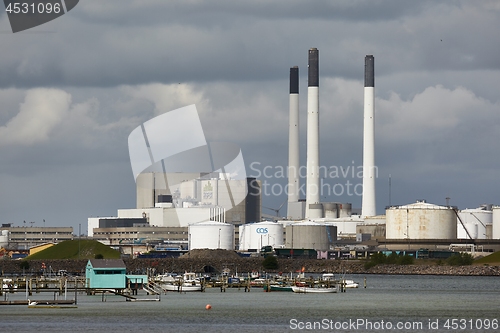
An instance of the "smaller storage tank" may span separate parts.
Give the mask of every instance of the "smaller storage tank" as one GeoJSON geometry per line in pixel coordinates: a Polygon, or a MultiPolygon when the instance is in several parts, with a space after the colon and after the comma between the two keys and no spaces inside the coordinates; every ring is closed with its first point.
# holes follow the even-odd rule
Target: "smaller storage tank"
{"type": "Polygon", "coordinates": [[[0,247],[6,247],[8,245],[9,237],[9,231],[7,230],[2,230],[0,234],[0,247]]]}
{"type": "Polygon", "coordinates": [[[458,213],[460,220],[457,217],[457,239],[469,239],[469,235],[470,235],[472,239],[487,239],[488,234],[487,227],[492,225],[493,215],[493,211],[477,208],[479,209],[467,209],[463,210],[458,213]],[[469,234],[467,235],[466,228],[469,234]],[[462,222],[461,224],[460,219],[462,222]]]}
{"type": "Polygon", "coordinates": [[[493,207],[492,230],[492,239],[500,239],[500,206],[495,206],[493,207]]]}
{"type": "Polygon", "coordinates": [[[234,225],[226,223],[210,221],[188,225],[189,241],[189,249],[219,249],[234,250],[234,225]]]}
{"type": "Polygon", "coordinates": [[[283,225],[279,223],[266,221],[264,222],[252,223],[244,224],[239,227],[239,249],[244,251],[253,250],[260,250],[264,246],[269,245],[275,247],[279,247],[283,246],[283,225]]]}
{"type": "Polygon", "coordinates": [[[336,239],[337,232],[337,228],[334,226],[308,221],[310,222],[302,222],[290,224],[286,226],[286,242],[285,246],[288,248],[305,249],[313,249],[322,251],[326,251],[330,250],[330,245],[333,245],[336,239]]]}

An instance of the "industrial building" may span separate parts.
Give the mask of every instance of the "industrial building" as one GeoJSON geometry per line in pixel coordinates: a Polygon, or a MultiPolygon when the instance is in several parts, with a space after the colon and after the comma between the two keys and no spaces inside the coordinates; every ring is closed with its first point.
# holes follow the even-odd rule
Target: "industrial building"
{"type": "Polygon", "coordinates": [[[186,248],[188,247],[188,230],[184,227],[156,227],[147,225],[149,226],[120,227],[98,228],[94,228],[93,233],[93,239],[97,240],[106,245],[135,244],[168,244],[173,247],[186,248]]]}
{"type": "Polygon", "coordinates": [[[67,240],[72,240],[74,237],[72,227],[40,227],[30,226],[14,227],[10,224],[5,224],[0,227],[0,247],[2,247],[17,250],[27,250],[32,247],[48,243],[56,243],[67,240]]]}
{"type": "Polygon", "coordinates": [[[136,209],[120,209],[116,217],[89,219],[89,235],[109,244],[140,243],[144,241],[186,244],[189,249],[202,248],[238,249],[244,251],[258,251],[265,246],[315,249],[322,252],[350,246],[367,248],[406,249],[431,246],[445,248],[454,244],[471,243],[483,244],[483,240],[493,240],[486,246],[492,249],[500,246],[500,207],[488,205],[479,208],[460,211],[453,207],[436,205],[421,201],[400,206],[387,207],[384,215],[377,215],[375,191],[376,168],[375,161],[375,84],[374,55],[366,55],[364,71],[363,144],[363,186],[361,211],[354,211],[350,203],[332,202],[320,202],[320,187],[319,125],[320,119],[319,96],[319,51],[312,47],[308,53],[307,126],[307,152],[306,199],[300,199],[299,120],[299,66],[290,67],[289,114],[288,204],[287,219],[272,222],[261,222],[261,182],[254,178],[232,179],[230,174],[222,168],[216,172],[169,173],[147,170],[137,174],[136,181],[137,205],[136,209]]]}
{"type": "MultiPolygon", "coordinates": [[[[240,224],[260,220],[261,212],[261,203],[260,182],[254,178],[238,179],[232,179],[227,175],[222,173],[196,174],[182,173],[166,174],[152,172],[140,174],[137,179],[137,210],[147,209],[159,207],[180,209],[189,208],[222,207],[225,211],[225,215],[222,219],[225,223],[240,224]],[[167,177],[169,182],[169,190],[156,187],[157,180],[167,177]],[[166,206],[166,201],[160,202],[159,198],[169,197],[171,205],[166,206]]],[[[168,224],[178,223],[181,227],[191,223],[204,221],[204,218],[197,220],[192,216],[185,218],[179,217],[178,222],[173,221],[174,216],[170,216],[168,224]]]]}

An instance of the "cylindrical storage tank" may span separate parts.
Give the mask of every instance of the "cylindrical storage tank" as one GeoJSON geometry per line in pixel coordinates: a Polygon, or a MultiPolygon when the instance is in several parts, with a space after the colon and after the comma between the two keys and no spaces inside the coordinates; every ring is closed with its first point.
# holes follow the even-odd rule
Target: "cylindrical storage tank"
{"type": "Polygon", "coordinates": [[[470,239],[469,234],[472,239],[487,239],[487,226],[492,224],[493,215],[492,211],[488,210],[476,209],[465,209],[458,213],[460,220],[457,217],[457,239],[470,239]],[[464,227],[468,230],[469,236],[464,227]],[[460,219],[462,222],[461,224],[460,219]]]}
{"type": "Polygon", "coordinates": [[[425,202],[419,202],[408,205],[392,207],[386,210],[386,239],[456,239],[457,232],[456,223],[457,220],[456,215],[452,208],[430,204],[425,202]]]}
{"type": "Polygon", "coordinates": [[[240,226],[239,229],[240,244],[239,249],[244,251],[251,250],[260,250],[264,246],[280,247],[284,245],[283,238],[283,225],[279,223],[266,221],[264,222],[244,224],[240,226]]]}
{"type": "Polygon", "coordinates": [[[492,228],[492,239],[500,239],[500,206],[494,206],[493,209],[492,228]]]}
{"type": "Polygon", "coordinates": [[[331,203],[323,203],[324,215],[325,218],[334,219],[338,218],[338,204],[333,202],[329,202],[331,203]]]}
{"type": "Polygon", "coordinates": [[[350,217],[352,214],[352,204],[350,203],[343,203],[338,205],[339,209],[339,218],[346,217],[350,217]]]}
{"type": "Polygon", "coordinates": [[[188,225],[189,241],[189,249],[219,249],[234,250],[234,225],[232,224],[209,221],[188,225]]]}
{"type": "Polygon", "coordinates": [[[286,228],[286,242],[285,246],[288,248],[303,249],[313,249],[322,251],[326,251],[330,250],[330,245],[333,245],[335,240],[336,240],[337,230],[335,226],[331,226],[314,222],[300,222],[287,225],[286,228]]]}
{"type": "Polygon", "coordinates": [[[0,247],[6,247],[8,244],[8,239],[9,231],[7,230],[2,230],[0,234],[0,247]]]}

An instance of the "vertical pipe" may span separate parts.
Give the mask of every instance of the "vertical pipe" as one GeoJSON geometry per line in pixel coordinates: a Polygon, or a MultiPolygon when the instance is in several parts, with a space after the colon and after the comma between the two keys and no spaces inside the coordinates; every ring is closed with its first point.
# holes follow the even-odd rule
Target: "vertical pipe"
{"type": "Polygon", "coordinates": [[[367,55],[365,58],[365,71],[364,94],[364,127],[363,150],[363,186],[362,209],[362,216],[376,216],[375,184],[375,179],[377,175],[377,170],[375,164],[374,139],[374,59],[373,55],[367,55]]]}
{"type": "Polygon", "coordinates": [[[306,201],[306,218],[318,218],[322,217],[322,210],[318,208],[320,199],[319,164],[319,51],[315,48],[309,49],[308,70],[308,94],[307,109],[308,113],[307,122],[307,168],[306,201]]]}
{"type": "MultiPolygon", "coordinates": [[[[289,117],[289,152],[288,175],[288,203],[297,202],[299,201],[299,190],[300,186],[299,179],[299,103],[299,68],[296,66],[290,68],[289,117]]],[[[290,211],[290,204],[288,207],[288,212],[287,216],[291,216],[290,211]]]]}

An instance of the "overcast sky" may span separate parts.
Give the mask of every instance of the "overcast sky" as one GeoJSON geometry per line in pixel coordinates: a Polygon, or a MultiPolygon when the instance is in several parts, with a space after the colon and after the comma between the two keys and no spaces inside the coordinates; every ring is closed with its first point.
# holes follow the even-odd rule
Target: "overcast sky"
{"type": "MultiPolygon", "coordinates": [[[[288,87],[289,67],[297,65],[300,71],[301,161],[305,166],[308,48],[317,47],[320,55],[320,164],[329,168],[352,168],[362,165],[362,144],[364,56],[370,54],[375,56],[377,211],[380,215],[388,204],[407,204],[421,198],[436,204],[445,204],[445,198],[460,208],[474,208],[483,203],[499,204],[500,120],[500,4],[497,0],[457,1],[348,0],[342,1],[253,0],[247,1],[82,0],[74,9],[57,19],[35,28],[12,34],[6,13],[0,15],[0,222],[23,226],[23,221],[49,226],[71,226],[86,232],[88,216],[115,216],[117,208],[135,208],[135,185],[128,154],[127,137],[133,129],[156,115],[195,103],[208,141],[234,142],[241,147],[248,174],[256,176],[266,165],[274,170],[286,166],[288,159],[288,87]],[[389,197],[389,174],[392,185],[389,197]]],[[[355,208],[361,206],[360,196],[334,195],[322,197],[324,201],[351,202],[355,208]]],[[[263,197],[263,206],[277,208],[287,199],[282,195],[263,197]]],[[[331,184],[362,183],[359,177],[334,179],[325,180],[331,184]]],[[[280,176],[265,180],[269,183],[286,184],[280,176]]]]}

